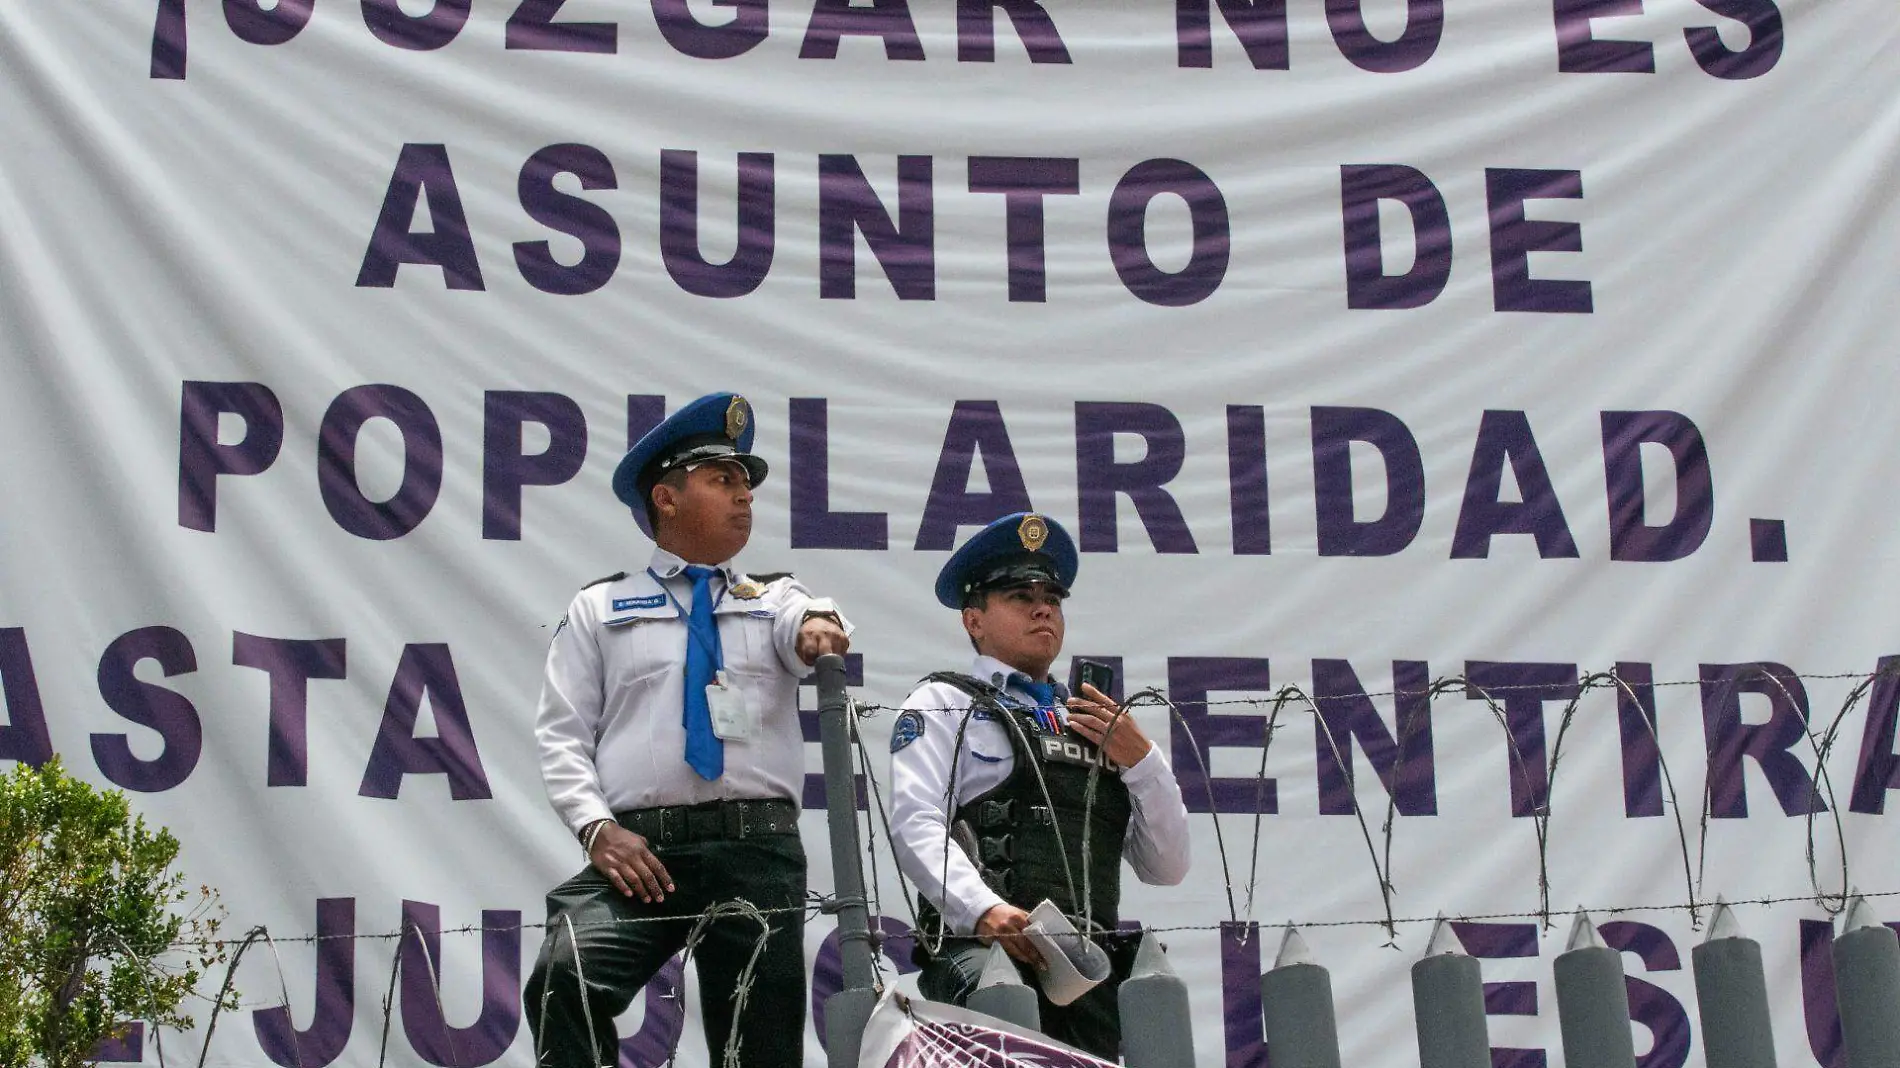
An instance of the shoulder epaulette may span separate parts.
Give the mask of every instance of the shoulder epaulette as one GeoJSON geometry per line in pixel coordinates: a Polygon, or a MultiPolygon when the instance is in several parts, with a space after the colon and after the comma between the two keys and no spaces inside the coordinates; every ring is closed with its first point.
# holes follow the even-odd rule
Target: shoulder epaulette
{"type": "Polygon", "coordinates": [[[965,694],[970,700],[974,718],[981,719],[988,718],[1007,717],[1006,706],[1002,698],[1002,692],[995,687],[973,676],[951,671],[939,671],[926,676],[919,683],[939,683],[947,685],[965,694]]]}
{"type": "Polygon", "coordinates": [[[776,573],[748,573],[747,577],[761,585],[769,585],[782,579],[792,578],[793,574],[789,572],[778,572],[776,573]]]}
{"type": "Polygon", "coordinates": [[[606,583],[616,582],[625,579],[628,573],[624,571],[621,571],[589,582],[581,588],[586,589],[606,583]]]}
{"type": "Polygon", "coordinates": [[[939,671],[923,677],[919,683],[940,683],[947,684],[973,698],[993,698],[997,692],[996,688],[970,675],[949,671],[939,671]]]}

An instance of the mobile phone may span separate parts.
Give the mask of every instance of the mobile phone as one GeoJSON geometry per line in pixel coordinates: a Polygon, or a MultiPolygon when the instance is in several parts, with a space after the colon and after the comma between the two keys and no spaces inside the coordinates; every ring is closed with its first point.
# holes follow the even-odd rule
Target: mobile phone
{"type": "Polygon", "coordinates": [[[1105,696],[1112,695],[1115,678],[1114,670],[1110,665],[1078,657],[1072,659],[1069,681],[1069,690],[1072,695],[1081,696],[1083,683],[1092,685],[1105,696]]]}

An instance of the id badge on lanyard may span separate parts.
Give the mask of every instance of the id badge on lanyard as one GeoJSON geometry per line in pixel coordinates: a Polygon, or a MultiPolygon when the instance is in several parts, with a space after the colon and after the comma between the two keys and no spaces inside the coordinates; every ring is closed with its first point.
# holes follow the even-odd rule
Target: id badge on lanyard
{"type": "Polygon", "coordinates": [[[747,741],[753,736],[756,726],[750,705],[743,690],[732,682],[723,669],[715,674],[715,681],[705,688],[713,732],[720,740],[731,742],[747,741]]]}
{"type": "MultiPolygon", "coordinates": [[[[724,669],[722,655],[713,658],[722,664],[715,672],[714,679],[705,689],[712,729],[716,737],[725,742],[741,742],[749,740],[757,730],[756,718],[744,691],[735,684],[724,669]]],[[[666,594],[682,621],[688,623],[688,642],[694,640],[687,611],[671,593],[652,570],[648,568],[648,573],[666,594]]],[[[724,590],[713,606],[715,613],[724,590]]]]}

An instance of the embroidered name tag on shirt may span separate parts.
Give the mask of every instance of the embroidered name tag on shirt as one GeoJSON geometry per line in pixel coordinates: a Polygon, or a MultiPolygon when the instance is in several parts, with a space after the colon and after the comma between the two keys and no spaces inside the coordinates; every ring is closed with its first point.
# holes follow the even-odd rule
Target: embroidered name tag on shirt
{"type": "Polygon", "coordinates": [[[661,606],[666,603],[666,597],[664,593],[630,598],[616,598],[611,601],[611,611],[616,612],[652,608],[661,606]]]}

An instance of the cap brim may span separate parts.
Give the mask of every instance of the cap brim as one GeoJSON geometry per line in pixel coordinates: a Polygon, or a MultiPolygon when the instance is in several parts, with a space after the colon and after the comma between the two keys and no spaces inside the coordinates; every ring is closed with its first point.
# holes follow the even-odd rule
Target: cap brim
{"type": "Polygon", "coordinates": [[[1053,567],[1036,561],[1005,566],[971,582],[967,592],[973,593],[1016,588],[1040,583],[1053,589],[1061,596],[1066,598],[1069,593],[1067,586],[1061,582],[1053,567]]]}
{"type": "Polygon", "coordinates": [[[755,487],[764,481],[769,471],[769,466],[763,458],[749,453],[726,452],[719,454],[709,455],[702,458],[687,458],[672,465],[670,469],[691,468],[714,462],[729,462],[738,464],[746,471],[750,486],[755,487]]]}

